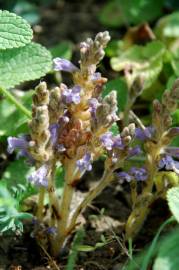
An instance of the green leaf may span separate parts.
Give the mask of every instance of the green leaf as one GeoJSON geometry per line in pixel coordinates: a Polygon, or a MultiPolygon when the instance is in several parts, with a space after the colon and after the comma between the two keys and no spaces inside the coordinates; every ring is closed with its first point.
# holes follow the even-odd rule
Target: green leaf
{"type": "Polygon", "coordinates": [[[2,179],[6,182],[7,188],[11,189],[12,186],[18,186],[21,182],[21,184],[25,185],[27,180],[26,179],[28,174],[31,172],[32,168],[27,165],[24,160],[20,159],[16,160],[15,160],[12,162],[10,164],[6,169],[2,176],[2,179]]]}
{"type": "Polygon", "coordinates": [[[111,41],[110,41],[105,50],[105,55],[111,58],[112,57],[116,56],[121,51],[123,51],[124,43],[122,40],[113,40],[111,41]]]}
{"type": "Polygon", "coordinates": [[[15,216],[15,218],[22,219],[32,219],[33,215],[29,213],[21,212],[19,214],[18,212],[15,216]]]}
{"type": "Polygon", "coordinates": [[[17,14],[22,17],[26,20],[32,25],[34,25],[38,23],[40,19],[40,15],[38,7],[32,2],[31,4],[30,1],[22,0],[18,0],[13,8],[13,12],[16,14],[17,14]]]}
{"type": "Polygon", "coordinates": [[[50,52],[44,47],[39,44],[31,43],[23,47],[15,49],[0,51],[0,74],[1,72],[0,81],[0,86],[5,88],[9,88],[13,87],[18,84],[27,81],[37,79],[43,76],[52,69],[52,61],[50,52]]]}
{"type": "Polygon", "coordinates": [[[179,187],[174,187],[170,189],[169,189],[167,193],[167,198],[169,207],[172,213],[178,222],[179,222],[179,187]]]}
{"type": "Polygon", "coordinates": [[[97,248],[95,246],[85,245],[78,245],[76,248],[77,251],[86,252],[90,252],[95,250],[97,248]]]}
{"type": "Polygon", "coordinates": [[[131,71],[131,72],[128,76],[128,77],[132,83],[136,78],[140,76],[144,79],[144,88],[149,88],[152,84],[157,78],[162,69],[163,63],[163,57],[165,52],[165,48],[162,42],[158,41],[154,41],[149,43],[145,46],[140,46],[136,45],[130,48],[118,57],[115,57],[111,58],[111,64],[112,68],[116,71],[121,71],[126,69],[126,67],[130,67],[131,71]]]}
{"type": "Polygon", "coordinates": [[[175,77],[176,75],[178,78],[179,74],[179,48],[176,48],[172,54],[173,58],[171,60],[171,64],[173,69],[175,73],[175,77]]]}
{"type": "Polygon", "coordinates": [[[168,235],[162,243],[159,248],[158,254],[153,267],[153,270],[174,270],[178,269],[179,263],[178,249],[179,245],[179,229],[178,229],[174,231],[168,235]]]}
{"type": "Polygon", "coordinates": [[[55,46],[50,49],[51,53],[54,58],[57,57],[66,58],[64,59],[70,60],[72,56],[72,48],[73,46],[71,42],[67,41],[64,41],[55,46]]]}
{"type": "Polygon", "coordinates": [[[32,31],[29,24],[23,19],[15,14],[5,10],[4,11],[0,10],[0,49],[5,49],[16,48],[24,46],[30,42],[32,38],[32,31]]]}
{"type": "Polygon", "coordinates": [[[125,24],[127,25],[131,23],[136,24],[143,23],[141,22],[147,21],[151,21],[158,17],[161,14],[164,1],[165,0],[157,0],[159,1],[152,0],[148,1],[148,0],[115,0],[111,0],[113,1],[108,1],[100,11],[99,15],[99,19],[101,23],[107,26],[113,27],[117,27],[125,24]]]}
{"type": "Polygon", "coordinates": [[[175,12],[171,14],[164,17],[159,20],[155,28],[155,33],[159,39],[171,38],[175,38],[179,37],[179,12],[175,12]]]}
{"type": "MultiPolygon", "coordinates": [[[[15,136],[18,134],[23,133],[27,133],[28,129],[27,122],[28,119],[26,115],[22,114],[15,106],[11,104],[8,100],[5,99],[0,101],[0,120],[1,118],[0,125],[0,136],[15,136]]],[[[18,95],[17,98],[18,99],[20,98],[21,101],[25,106],[26,107],[30,109],[32,101],[32,95],[33,91],[23,92],[22,91],[17,93],[21,96],[22,95],[21,99],[18,95]]]]}
{"type": "Polygon", "coordinates": [[[82,228],[76,232],[72,245],[71,250],[70,248],[70,253],[68,257],[68,261],[66,266],[65,269],[66,270],[74,270],[75,264],[77,259],[78,253],[78,249],[77,249],[78,247],[82,242],[85,235],[85,232],[83,228],[82,228]]]}
{"type": "Polygon", "coordinates": [[[121,78],[119,78],[110,81],[106,83],[103,93],[103,96],[105,96],[111,92],[112,90],[116,90],[117,92],[117,97],[119,109],[121,111],[123,111],[125,107],[127,100],[128,91],[126,82],[121,78]]]}

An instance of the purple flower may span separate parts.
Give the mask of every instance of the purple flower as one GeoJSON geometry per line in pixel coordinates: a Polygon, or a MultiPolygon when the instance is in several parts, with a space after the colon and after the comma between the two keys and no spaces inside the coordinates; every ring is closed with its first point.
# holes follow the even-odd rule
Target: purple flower
{"type": "Polygon", "coordinates": [[[124,146],[122,142],[121,136],[120,135],[116,135],[118,136],[113,137],[113,148],[117,148],[122,149],[124,148],[124,146]]]}
{"type": "Polygon", "coordinates": [[[167,155],[165,156],[163,156],[159,162],[158,167],[160,168],[158,169],[163,169],[171,171],[173,171],[171,170],[175,171],[179,169],[179,162],[175,161],[171,156],[167,155]]]}
{"type": "Polygon", "coordinates": [[[14,150],[27,151],[28,146],[28,142],[25,136],[23,137],[18,138],[14,137],[8,137],[7,142],[8,140],[8,146],[7,150],[10,154],[14,152],[14,150]]]}
{"type": "Polygon", "coordinates": [[[57,232],[57,228],[55,227],[48,227],[46,231],[47,231],[48,234],[55,235],[57,232]]]}
{"type": "Polygon", "coordinates": [[[166,147],[165,149],[165,153],[168,155],[172,156],[176,158],[179,158],[179,147],[174,147],[170,146],[172,147],[166,147]]]}
{"type": "Polygon", "coordinates": [[[72,63],[68,60],[60,58],[56,58],[53,60],[54,66],[54,70],[59,71],[64,71],[72,73],[78,70],[78,68],[72,63]]]}
{"type": "Polygon", "coordinates": [[[140,140],[143,141],[150,139],[151,139],[154,134],[155,130],[153,127],[146,127],[144,130],[140,128],[136,128],[135,131],[135,137],[140,140]]]}
{"type": "Polygon", "coordinates": [[[48,167],[45,163],[45,165],[43,165],[35,171],[28,177],[28,181],[37,186],[41,186],[46,187],[48,186],[48,177],[47,179],[48,171],[48,167]]]}
{"type": "Polygon", "coordinates": [[[96,81],[100,79],[101,79],[101,73],[99,72],[97,72],[93,74],[90,76],[90,78],[92,81],[96,81]]]}
{"type": "Polygon", "coordinates": [[[55,145],[57,142],[58,138],[59,124],[52,124],[51,126],[50,124],[49,131],[50,129],[51,139],[52,145],[55,145]]]}
{"type": "Polygon", "coordinates": [[[106,149],[110,151],[111,150],[114,148],[123,149],[124,147],[122,140],[120,135],[114,136],[113,137],[112,132],[107,132],[101,136],[100,139],[103,145],[106,149]]]}
{"type": "Polygon", "coordinates": [[[129,158],[133,156],[141,154],[142,151],[141,150],[140,146],[136,146],[134,147],[129,149],[128,155],[128,159],[129,158]]]}
{"type": "Polygon", "coordinates": [[[7,142],[8,140],[8,146],[7,150],[10,154],[14,152],[15,149],[19,150],[17,157],[21,157],[20,156],[28,158],[28,163],[29,165],[33,165],[34,164],[34,160],[30,153],[28,151],[30,136],[26,135],[23,136],[19,138],[13,137],[8,137],[7,142]]]}
{"type": "Polygon", "coordinates": [[[111,150],[112,150],[114,142],[113,143],[112,132],[106,132],[105,134],[100,137],[100,139],[103,145],[106,149],[110,151],[111,150]]]}
{"type": "Polygon", "coordinates": [[[144,168],[140,168],[132,167],[129,172],[129,173],[131,176],[132,177],[136,180],[139,181],[143,181],[147,180],[148,174],[147,175],[147,170],[144,168]]]}
{"type": "Polygon", "coordinates": [[[64,103],[69,104],[73,103],[78,104],[80,103],[80,97],[81,87],[77,85],[76,87],[75,85],[72,89],[68,89],[63,83],[62,97],[64,101],[64,103]]]}
{"type": "Polygon", "coordinates": [[[118,176],[119,181],[121,184],[126,181],[126,182],[130,182],[132,179],[131,175],[125,172],[118,172],[117,174],[116,172],[117,178],[118,176]]]}
{"type": "Polygon", "coordinates": [[[92,170],[91,159],[91,155],[90,153],[86,153],[83,157],[83,158],[77,161],[76,164],[78,168],[81,172],[83,172],[87,170],[87,171],[91,171],[92,170]]]}
{"type": "Polygon", "coordinates": [[[89,101],[89,110],[91,113],[92,117],[95,117],[97,108],[98,108],[99,104],[98,100],[95,98],[91,98],[89,101]]]}

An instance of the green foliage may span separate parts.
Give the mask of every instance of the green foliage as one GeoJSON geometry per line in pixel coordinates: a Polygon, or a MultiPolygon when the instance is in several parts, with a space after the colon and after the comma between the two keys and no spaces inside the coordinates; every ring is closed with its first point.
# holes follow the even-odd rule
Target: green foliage
{"type": "Polygon", "coordinates": [[[85,232],[83,228],[79,230],[78,230],[76,234],[75,235],[72,245],[68,259],[68,260],[65,270],[73,270],[75,266],[75,263],[77,259],[78,253],[78,246],[81,245],[82,242],[85,235],[85,232]]]}
{"type": "Polygon", "coordinates": [[[105,96],[111,92],[112,90],[116,90],[117,92],[117,97],[119,109],[121,111],[123,111],[125,107],[127,101],[127,97],[128,93],[127,85],[123,78],[119,78],[110,81],[106,83],[105,88],[103,92],[103,96],[105,96]]]}
{"type": "Polygon", "coordinates": [[[14,14],[7,11],[0,11],[0,71],[1,75],[0,82],[0,87],[11,88],[25,81],[32,80],[39,78],[44,75],[51,70],[52,66],[52,58],[50,52],[40,45],[35,43],[31,42],[32,36],[32,31],[29,24],[25,20],[18,16],[14,14]]]}
{"type": "Polygon", "coordinates": [[[163,5],[164,1],[162,0],[154,1],[156,0],[132,0],[134,1],[128,0],[113,0],[106,3],[101,11],[100,9],[99,18],[100,22],[106,26],[117,27],[125,24],[126,25],[133,23],[131,24],[138,24],[147,21],[151,21],[161,15],[163,5]]]}
{"type": "Polygon", "coordinates": [[[169,207],[172,213],[178,222],[179,222],[179,187],[174,187],[170,189],[169,189],[167,193],[167,198],[169,207]]]}
{"type": "Polygon", "coordinates": [[[153,270],[174,270],[178,269],[179,261],[178,251],[179,241],[179,229],[175,230],[167,236],[161,244],[157,253],[157,258],[156,258],[154,263],[153,270]]]}
{"type": "MultiPolygon", "coordinates": [[[[27,133],[28,128],[27,124],[27,120],[28,120],[27,116],[21,113],[21,111],[17,110],[15,106],[9,103],[9,101],[4,99],[5,100],[1,100],[0,105],[0,114],[1,118],[0,125],[0,136],[17,136],[19,134],[23,133],[27,133]]],[[[30,109],[32,101],[32,92],[34,91],[29,91],[27,92],[19,92],[20,96],[17,96],[17,99],[20,99],[21,103],[23,103],[26,107],[30,109]]],[[[2,137],[0,137],[0,142],[1,140],[2,137]]]]}
{"type": "Polygon", "coordinates": [[[51,68],[51,56],[49,52],[43,47],[39,44],[31,43],[21,48],[8,50],[4,51],[0,51],[0,73],[1,71],[0,86],[2,87],[9,88],[14,86],[22,82],[36,79],[46,74],[51,68]]]}
{"type": "Polygon", "coordinates": [[[21,16],[26,20],[32,25],[37,24],[39,22],[40,18],[40,16],[38,8],[32,1],[20,0],[15,3],[15,4],[12,11],[20,16],[21,16]]]}
{"type": "Polygon", "coordinates": [[[144,79],[144,88],[149,88],[152,84],[157,78],[162,69],[163,64],[162,60],[165,52],[165,48],[161,41],[153,41],[144,46],[135,45],[123,52],[117,57],[115,57],[111,58],[111,64],[112,68],[116,71],[120,71],[125,70],[126,67],[130,67],[131,71],[130,75],[128,75],[131,82],[133,82],[136,78],[140,76],[144,79]]]}
{"type": "Polygon", "coordinates": [[[175,12],[171,14],[166,16],[162,17],[157,24],[156,28],[155,29],[155,33],[159,39],[165,40],[167,38],[177,38],[179,35],[179,12],[175,12]]]}
{"type": "Polygon", "coordinates": [[[29,24],[23,19],[20,17],[14,14],[7,11],[4,11],[0,10],[0,50],[5,49],[16,48],[24,46],[30,42],[32,38],[32,31],[29,24]]]}
{"type": "Polygon", "coordinates": [[[15,231],[23,232],[23,227],[22,220],[27,219],[31,219],[32,217],[32,215],[30,213],[20,212],[17,210],[18,208],[17,202],[15,198],[12,197],[12,195],[7,188],[5,184],[5,181],[1,181],[0,184],[0,232],[1,234],[4,233],[15,231]]]}
{"type": "Polygon", "coordinates": [[[27,176],[32,170],[32,168],[24,162],[26,160],[18,159],[10,163],[8,167],[6,169],[2,177],[6,182],[7,187],[10,191],[12,187],[12,186],[16,186],[16,187],[20,184],[25,186],[27,182],[26,180],[27,176]]]}
{"type": "Polygon", "coordinates": [[[143,251],[133,258],[129,262],[125,268],[125,270],[136,270],[140,269],[141,270],[145,270],[149,269],[149,264],[150,266],[153,258],[156,254],[158,250],[158,249],[162,244],[159,238],[161,234],[161,233],[167,225],[171,224],[174,220],[173,218],[169,218],[161,225],[152,242],[149,246],[150,247],[145,248],[144,251],[143,251]]]}
{"type": "Polygon", "coordinates": [[[72,48],[73,46],[71,42],[67,41],[64,41],[60,43],[50,49],[51,53],[53,57],[53,58],[58,57],[64,58],[70,60],[72,56],[72,48]]]}

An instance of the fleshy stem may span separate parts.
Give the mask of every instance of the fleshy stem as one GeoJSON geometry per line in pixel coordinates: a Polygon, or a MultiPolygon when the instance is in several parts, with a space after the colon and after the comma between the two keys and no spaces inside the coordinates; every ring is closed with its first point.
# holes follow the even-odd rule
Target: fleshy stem
{"type": "Polygon", "coordinates": [[[44,187],[41,187],[39,191],[38,204],[37,209],[37,213],[36,215],[39,221],[42,221],[43,217],[43,208],[44,204],[45,192],[46,191],[44,187]]]}
{"type": "Polygon", "coordinates": [[[126,105],[125,108],[123,115],[123,125],[126,126],[127,126],[129,122],[129,118],[130,114],[129,113],[131,108],[133,104],[129,98],[128,96],[128,100],[126,105]]]}
{"type": "Polygon", "coordinates": [[[78,217],[82,210],[86,208],[86,207],[98,194],[102,192],[102,191],[113,179],[113,171],[111,171],[105,170],[105,171],[98,185],[92,190],[91,190],[85,198],[79,205],[75,211],[72,217],[70,224],[68,228],[68,232],[70,233],[74,228],[76,224],[76,221],[78,217]]]}
{"type": "Polygon", "coordinates": [[[0,86],[0,92],[5,95],[5,96],[9,101],[15,105],[18,110],[19,110],[24,114],[30,119],[31,119],[31,112],[23,105],[8,91],[4,88],[1,88],[0,86]]]}
{"type": "Polygon", "coordinates": [[[63,246],[65,240],[67,236],[67,229],[69,218],[71,208],[71,204],[73,196],[74,190],[73,182],[75,181],[76,175],[75,166],[76,160],[74,159],[73,161],[69,160],[66,162],[65,171],[65,183],[59,211],[60,213],[60,218],[57,222],[57,234],[56,238],[54,242],[53,251],[53,255],[56,257],[63,246]]]}

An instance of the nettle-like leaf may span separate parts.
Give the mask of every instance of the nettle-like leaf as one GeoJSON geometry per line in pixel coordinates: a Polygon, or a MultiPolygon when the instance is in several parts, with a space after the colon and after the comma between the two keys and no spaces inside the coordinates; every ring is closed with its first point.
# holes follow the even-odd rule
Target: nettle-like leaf
{"type": "Polygon", "coordinates": [[[30,26],[24,19],[17,15],[8,11],[4,10],[0,10],[0,49],[5,49],[16,48],[24,46],[30,42],[32,38],[33,34],[30,26]]]}
{"type": "Polygon", "coordinates": [[[168,235],[164,240],[160,246],[159,249],[157,257],[154,263],[153,270],[174,270],[178,269],[179,261],[178,251],[179,241],[179,228],[168,235]]]}
{"type": "Polygon", "coordinates": [[[118,26],[130,23],[137,24],[148,21],[150,21],[156,18],[161,14],[164,1],[162,0],[149,0],[151,1],[145,0],[113,0],[106,3],[101,11],[100,9],[99,18],[100,22],[105,25],[112,27],[118,27],[118,26]]]}
{"type": "Polygon", "coordinates": [[[167,193],[167,198],[169,207],[172,213],[178,222],[179,222],[179,187],[174,187],[170,189],[169,189],[167,193]]]}
{"type": "Polygon", "coordinates": [[[129,75],[130,81],[133,82],[139,76],[143,78],[144,82],[144,88],[149,88],[152,84],[157,78],[162,69],[163,65],[163,57],[166,50],[162,42],[158,41],[154,41],[149,43],[145,46],[140,46],[136,45],[130,48],[116,57],[111,58],[111,64],[112,68],[116,71],[121,71],[127,69],[125,68],[129,68],[131,72],[129,75]]]}
{"type": "Polygon", "coordinates": [[[44,47],[39,44],[31,43],[23,47],[7,50],[0,51],[0,87],[10,88],[25,81],[32,80],[36,79],[44,75],[52,69],[52,60],[50,52],[44,47]]]}

